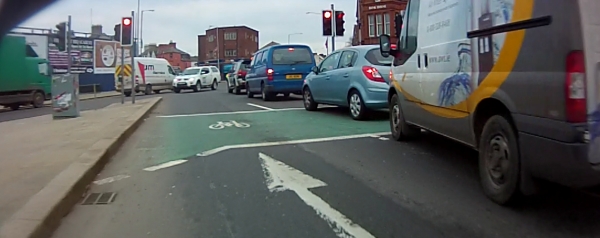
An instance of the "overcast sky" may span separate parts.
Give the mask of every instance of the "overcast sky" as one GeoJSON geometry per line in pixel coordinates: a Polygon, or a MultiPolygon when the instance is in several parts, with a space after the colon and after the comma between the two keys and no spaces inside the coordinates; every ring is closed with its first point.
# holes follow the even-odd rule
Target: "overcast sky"
{"type": "MultiPolygon", "coordinates": [[[[217,26],[245,25],[259,31],[259,47],[271,41],[287,44],[288,34],[295,33],[302,33],[302,35],[291,35],[291,42],[309,44],[314,52],[325,53],[325,37],[321,36],[322,31],[320,11],[329,8],[331,3],[335,4],[337,10],[342,10],[346,12],[345,36],[336,38],[336,48],[343,47],[352,33],[352,27],[356,20],[355,16],[356,0],[331,0],[327,1],[319,0],[141,0],[141,10],[151,9],[155,12],[144,12],[143,33],[144,43],[167,43],[171,41],[177,42],[177,47],[193,55],[197,55],[197,35],[202,34],[210,25],[217,26]],[[306,12],[318,12],[319,14],[306,14],[306,12]]],[[[43,10],[20,26],[52,29],[61,21],[66,21],[68,15],[72,16],[72,28],[78,32],[91,32],[91,23],[103,25],[103,31],[111,36],[114,32],[114,25],[120,22],[121,17],[129,15],[131,11],[137,9],[137,0],[59,0],[58,2],[43,10]]]]}

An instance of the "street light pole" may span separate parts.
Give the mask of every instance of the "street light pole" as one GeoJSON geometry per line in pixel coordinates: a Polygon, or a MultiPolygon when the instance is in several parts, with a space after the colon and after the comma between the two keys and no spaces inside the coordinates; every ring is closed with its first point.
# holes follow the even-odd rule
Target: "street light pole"
{"type": "Polygon", "coordinates": [[[292,33],[288,34],[288,44],[290,44],[290,37],[293,35],[302,35],[302,33],[292,33]]]}
{"type": "Polygon", "coordinates": [[[140,30],[140,53],[143,53],[144,51],[143,46],[144,48],[143,39],[143,19],[144,12],[154,12],[154,10],[152,9],[148,10],[143,10],[141,11],[140,30]]]}

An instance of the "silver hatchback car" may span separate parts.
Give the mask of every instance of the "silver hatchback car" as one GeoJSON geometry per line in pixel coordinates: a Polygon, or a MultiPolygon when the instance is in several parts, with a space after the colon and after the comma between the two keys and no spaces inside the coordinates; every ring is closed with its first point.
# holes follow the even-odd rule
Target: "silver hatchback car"
{"type": "Polygon", "coordinates": [[[314,67],[312,71],[306,78],[304,82],[303,91],[304,106],[306,110],[313,111],[317,109],[318,104],[324,104],[340,106],[349,108],[350,116],[356,120],[360,120],[365,119],[371,110],[388,108],[387,97],[390,67],[393,61],[393,57],[383,57],[381,54],[377,45],[366,45],[364,46],[356,46],[339,49],[330,54],[318,65],[314,67]]]}

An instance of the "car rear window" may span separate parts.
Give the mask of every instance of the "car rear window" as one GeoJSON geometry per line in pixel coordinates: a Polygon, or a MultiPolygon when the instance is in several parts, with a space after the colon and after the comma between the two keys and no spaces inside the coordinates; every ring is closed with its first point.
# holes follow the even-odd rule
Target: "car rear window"
{"type": "Polygon", "coordinates": [[[374,65],[385,66],[391,66],[391,65],[393,61],[393,57],[390,56],[386,57],[382,56],[379,50],[380,49],[375,48],[367,52],[365,56],[368,62],[374,65]]]}
{"type": "Polygon", "coordinates": [[[273,50],[272,59],[272,65],[283,65],[304,64],[311,64],[313,61],[313,56],[309,49],[302,47],[288,47],[284,48],[277,48],[273,50]]]}

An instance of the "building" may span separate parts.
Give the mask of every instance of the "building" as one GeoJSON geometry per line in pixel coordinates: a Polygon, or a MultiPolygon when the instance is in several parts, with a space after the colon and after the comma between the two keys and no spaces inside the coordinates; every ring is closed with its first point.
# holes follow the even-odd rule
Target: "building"
{"type": "Polygon", "coordinates": [[[150,57],[163,58],[167,60],[174,69],[175,71],[179,72],[189,67],[191,67],[196,57],[191,57],[188,53],[181,50],[177,48],[176,43],[171,41],[167,44],[160,44],[158,45],[154,44],[144,45],[144,51],[141,55],[141,57],[150,57]]]}
{"type": "Polygon", "coordinates": [[[204,35],[198,35],[198,62],[216,63],[218,58],[222,62],[230,62],[230,60],[234,60],[246,58],[250,58],[258,49],[259,35],[258,31],[246,26],[232,26],[228,27],[223,27],[213,28],[206,30],[204,35]]]}
{"type": "Polygon", "coordinates": [[[362,45],[379,44],[379,35],[383,34],[387,34],[391,36],[393,42],[397,40],[395,33],[394,17],[402,11],[405,10],[408,0],[357,0],[357,9],[356,14],[358,21],[353,30],[352,45],[362,45]]]}

